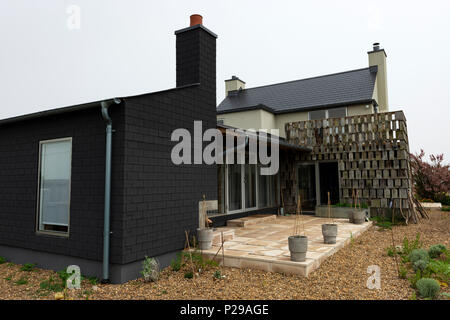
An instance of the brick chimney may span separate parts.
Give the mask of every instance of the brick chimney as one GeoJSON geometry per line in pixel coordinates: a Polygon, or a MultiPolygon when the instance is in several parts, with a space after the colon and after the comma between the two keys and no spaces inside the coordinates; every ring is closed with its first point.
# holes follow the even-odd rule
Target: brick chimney
{"type": "Polygon", "coordinates": [[[216,97],[216,41],[217,35],[203,26],[203,19],[201,15],[195,14],[190,16],[190,26],[175,32],[176,38],[176,87],[192,84],[199,83],[203,89],[207,90],[216,97]]]}
{"type": "Polygon", "coordinates": [[[380,48],[380,43],[373,43],[373,50],[368,52],[369,60],[369,67],[377,66],[376,87],[378,99],[378,107],[380,112],[388,112],[389,110],[388,96],[387,77],[387,72],[386,61],[387,55],[384,49],[380,48]]]}

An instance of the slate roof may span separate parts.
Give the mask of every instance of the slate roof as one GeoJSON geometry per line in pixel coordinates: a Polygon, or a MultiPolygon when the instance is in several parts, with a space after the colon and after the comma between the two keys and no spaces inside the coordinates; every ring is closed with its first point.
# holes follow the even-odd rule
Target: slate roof
{"type": "Polygon", "coordinates": [[[377,66],[367,68],[299,80],[258,87],[237,91],[232,91],[219,105],[217,109],[218,114],[255,109],[264,109],[273,113],[285,113],[297,111],[303,111],[328,107],[333,107],[361,103],[367,103],[372,102],[377,70],[377,66]]]}

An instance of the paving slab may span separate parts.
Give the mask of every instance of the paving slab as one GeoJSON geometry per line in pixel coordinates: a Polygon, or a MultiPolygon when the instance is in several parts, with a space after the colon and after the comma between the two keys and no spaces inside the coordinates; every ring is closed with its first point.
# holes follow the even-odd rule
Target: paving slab
{"type": "MultiPolygon", "coordinates": [[[[351,239],[359,236],[371,226],[372,221],[359,225],[349,223],[347,219],[331,219],[311,216],[302,216],[303,220],[304,232],[308,237],[308,249],[305,262],[294,262],[290,260],[290,253],[288,247],[288,237],[294,232],[295,216],[257,215],[228,221],[227,227],[223,228],[225,238],[224,253],[216,254],[222,244],[216,240],[211,249],[201,252],[208,258],[213,258],[223,265],[238,268],[252,268],[266,271],[307,276],[316,269],[330,256],[349,243],[351,239]],[[338,225],[337,244],[324,244],[321,227],[324,223],[334,223],[338,225]]],[[[217,228],[214,234],[221,234],[222,228],[217,228]]]]}

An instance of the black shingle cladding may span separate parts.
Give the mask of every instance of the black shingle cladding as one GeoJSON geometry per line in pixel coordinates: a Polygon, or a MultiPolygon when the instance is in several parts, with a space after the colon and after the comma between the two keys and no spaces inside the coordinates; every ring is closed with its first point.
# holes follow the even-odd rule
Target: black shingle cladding
{"type": "MultiPolygon", "coordinates": [[[[207,199],[217,199],[217,166],[204,164],[190,165],[174,165],[171,160],[171,149],[179,142],[171,141],[171,134],[175,129],[184,128],[193,133],[194,121],[202,121],[203,131],[216,126],[216,37],[204,28],[196,27],[177,32],[177,88],[143,95],[121,98],[121,104],[111,106],[110,113],[113,123],[111,202],[111,264],[124,264],[143,259],[145,255],[153,257],[185,248],[185,230],[193,236],[198,225],[198,203],[205,194],[207,199]]],[[[102,261],[103,245],[103,220],[105,180],[105,123],[102,118],[100,103],[90,103],[0,120],[0,245],[29,249],[98,261],[102,261]],[[72,165],[70,207],[70,228],[68,237],[36,234],[36,223],[38,188],[39,141],[72,137],[72,165]]]]}
{"type": "Polygon", "coordinates": [[[330,106],[335,106],[369,102],[372,100],[377,72],[377,67],[371,67],[317,77],[258,87],[246,89],[241,91],[233,91],[221,102],[217,109],[219,113],[235,112],[239,110],[262,108],[275,113],[285,113],[300,110],[305,110],[330,106]]]}

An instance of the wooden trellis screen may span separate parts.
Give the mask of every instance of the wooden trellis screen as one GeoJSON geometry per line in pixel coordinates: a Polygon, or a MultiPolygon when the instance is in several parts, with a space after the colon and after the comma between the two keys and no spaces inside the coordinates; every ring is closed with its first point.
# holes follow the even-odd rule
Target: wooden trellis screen
{"type": "Polygon", "coordinates": [[[351,204],[352,198],[352,189],[358,190],[362,201],[375,208],[388,208],[391,201],[396,208],[400,207],[407,209],[412,206],[410,197],[411,187],[409,156],[409,149],[406,120],[402,111],[354,116],[339,118],[294,122],[286,124],[286,137],[289,143],[311,147],[313,152],[302,154],[298,160],[311,161],[334,160],[338,162],[340,181],[340,200],[351,204]]]}

